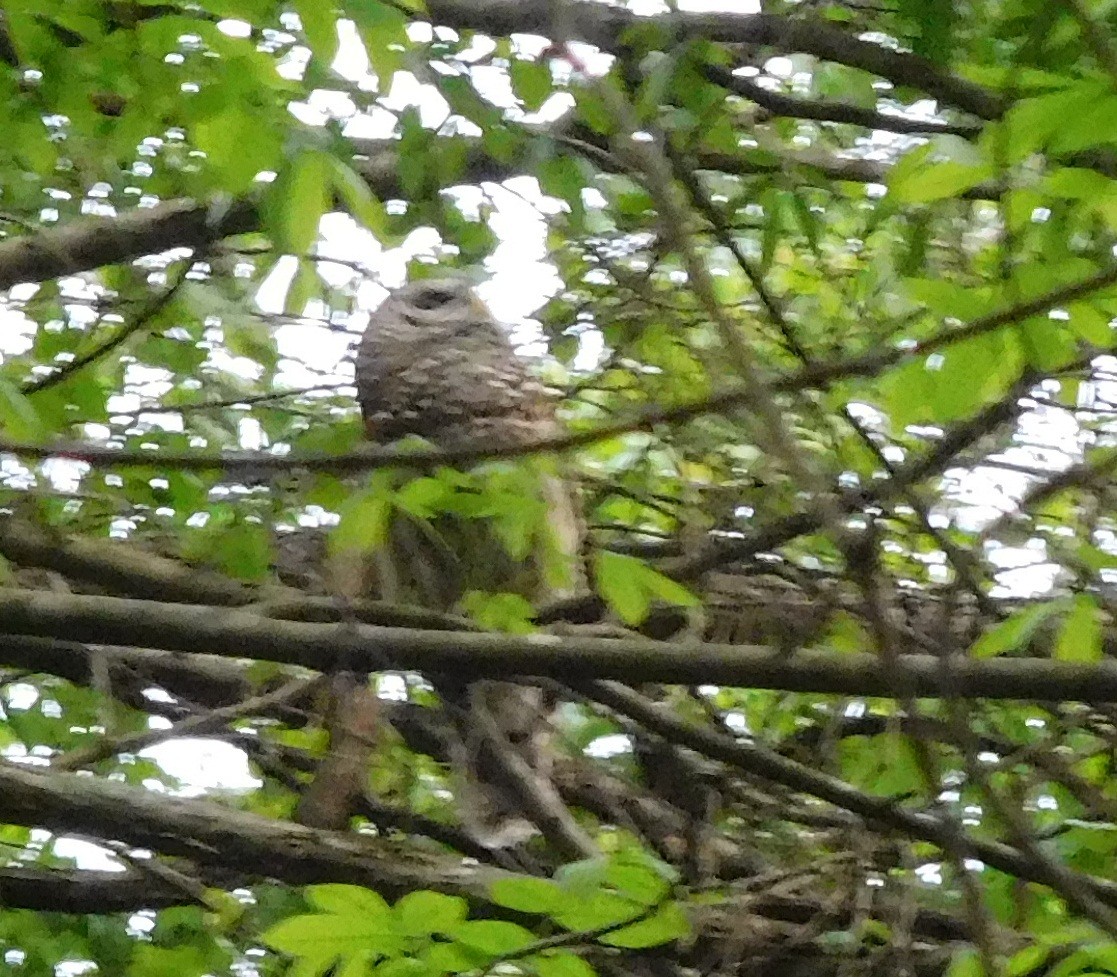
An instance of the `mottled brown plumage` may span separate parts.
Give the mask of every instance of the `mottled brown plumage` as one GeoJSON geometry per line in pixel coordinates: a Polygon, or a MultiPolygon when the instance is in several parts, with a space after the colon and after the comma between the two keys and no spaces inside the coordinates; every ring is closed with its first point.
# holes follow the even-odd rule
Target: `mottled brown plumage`
{"type": "Polygon", "coordinates": [[[510,444],[534,441],[556,431],[555,417],[543,387],[534,379],[487,308],[464,282],[451,279],[411,283],[391,294],[373,316],[359,346],[356,363],[358,399],[371,440],[389,442],[410,434],[420,435],[445,448],[481,444],[510,444]]]}
{"type": "MultiPolygon", "coordinates": [[[[452,279],[411,283],[390,295],[372,317],[358,349],[355,372],[358,397],[369,438],[383,445],[416,434],[440,448],[494,448],[538,442],[559,430],[545,390],[516,354],[507,335],[466,283],[452,279]]],[[[528,461],[526,487],[546,513],[546,531],[533,540],[528,552],[509,555],[507,544],[484,517],[441,514],[425,520],[400,512],[394,513],[384,545],[358,562],[346,562],[340,587],[351,596],[376,597],[450,611],[471,590],[517,593],[537,603],[575,588],[580,583],[581,525],[571,488],[544,464],[528,461]]],[[[455,731],[448,748],[458,779],[457,799],[465,826],[483,843],[498,845],[521,840],[529,826],[515,815],[521,807],[493,758],[502,750],[516,750],[543,783],[548,777],[549,752],[542,696],[537,690],[499,682],[463,682],[434,677],[455,731]],[[501,729],[504,743],[491,743],[478,729],[501,729]]],[[[485,480],[483,467],[474,477],[485,480]]]]}

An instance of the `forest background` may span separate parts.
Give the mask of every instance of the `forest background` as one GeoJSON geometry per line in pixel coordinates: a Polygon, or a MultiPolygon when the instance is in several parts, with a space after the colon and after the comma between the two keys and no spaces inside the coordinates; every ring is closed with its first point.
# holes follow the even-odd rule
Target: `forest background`
{"type": "Polygon", "coordinates": [[[534,974],[544,977],[711,974],[1117,975],[1117,698],[1113,417],[1117,409],[1117,8],[1094,0],[775,0],[755,9],[506,0],[199,0],[12,0],[0,9],[0,351],[0,705],[0,937],[5,969],[18,974],[534,974]],[[564,433],[512,453],[368,445],[354,398],[352,348],[386,290],[440,268],[467,273],[557,398],[564,433]],[[458,470],[480,465],[472,488],[513,552],[547,520],[513,489],[527,454],[559,457],[584,506],[591,593],[537,607],[508,594],[475,592],[458,617],[374,601],[340,602],[283,563],[291,541],[328,535],[333,552],[374,550],[390,511],[430,520],[460,501],[458,470]],[[521,812],[538,831],[515,849],[485,848],[464,827],[428,675],[530,679],[556,696],[549,787],[521,812]],[[322,692],[339,668],[372,673],[385,726],[348,832],[294,824],[297,799],[330,749],[322,692]]]}

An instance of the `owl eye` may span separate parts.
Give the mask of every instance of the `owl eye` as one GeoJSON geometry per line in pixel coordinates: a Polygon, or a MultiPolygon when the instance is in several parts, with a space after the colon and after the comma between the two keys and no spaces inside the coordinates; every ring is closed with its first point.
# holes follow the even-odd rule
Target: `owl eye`
{"type": "Polygon", "coordinates": [[[449,291],[433,289],[429,289],[421,293],[414,297],[413,302],[414,306],[425,311],[436,309],[452,301],[455,297],[455,293],[449,291]]]}

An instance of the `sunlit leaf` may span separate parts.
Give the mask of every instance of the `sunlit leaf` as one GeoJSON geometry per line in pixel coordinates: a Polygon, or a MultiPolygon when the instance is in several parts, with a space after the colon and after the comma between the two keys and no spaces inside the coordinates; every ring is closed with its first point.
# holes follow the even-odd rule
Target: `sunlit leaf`
{"type": "Polygon", "coordinates": [[[670,902],[648,918],[600,937],[601,942],[613,946],[634,949],[662,945],[688,936],[691,928],[688,919],[676,903],[670,902]]]}
{"type": "Polygon", "coordinates": [[[1061,660],[1087,662],[1096,662],[1102,659],[1104,652],[1102,642],[1102,626],[1099,607],[1094,599],[1090,595],[1082,594],[1075,597],[1070,612],[1066,615],[1055,645],[1054,657],[1061,660]]]}
{"type": "Polygon", "coordinates": [[[524,877],[525,878],[499,880],[492,885],[490,893],[495,903],[507,908],[532,913],[547,913],[561,905],[564,898],[561,888],[551,881],[524,877]]]}
{"type": "Polygon", "coordinates": [[[1060,602],[1050,601],[1025,607],[1013,613],[1002,622],[992,627],[979,637],[970,650],[971,658],[985,658],[1005,654],[1025,647],[1032,637],[1045,621],[1060,609],[1060,602]]]}

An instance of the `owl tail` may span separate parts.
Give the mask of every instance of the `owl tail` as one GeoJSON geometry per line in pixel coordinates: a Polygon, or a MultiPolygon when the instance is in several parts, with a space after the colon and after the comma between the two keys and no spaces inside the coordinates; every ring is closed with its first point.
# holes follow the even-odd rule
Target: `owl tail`
{"type": "Polygon", "coordinates": [[[455,738],[456,742],[451,745],[449,752],[454,775],[454,791],[463,828],[474,841],[487,849],[503,849],[517,847],[539,833],[539,829],[531,822],[510,810],[508,799],[501,790],[483,780],[474,747],[461,738],[455,738]]]}
{"type": "MultiPolygon", "coordinates": [[[[550,846],[563,857],[573,859],[596,857],[601,853],[564,803],[552,782],[552,728],[548,715],[543,712],[544,697],[541,690],[500,682],[477,682],[471,688],[471,708],[469,718],[475,739],[471,748],[463,757],[462,769],[469,779],[464,797],[458,799],[468,826],[481,842],[523,837],[522,824],[528,821],[542,833],[550,846]]],[[[469,737],[461,739],[467,747],[471,747],[469,737]]]]}
{"type": "Polygon", "coordinates": [[[550,728],[540,690],[510,683],[476,682],[463,689],[443,692],[454,715],[448,750],[458,808],[464,829],[480,844],[493,849],[517,846],[540,832],[538,827],[523,814],[534,806],[524,794],[535,795],[550,788],[550,728]]]}

